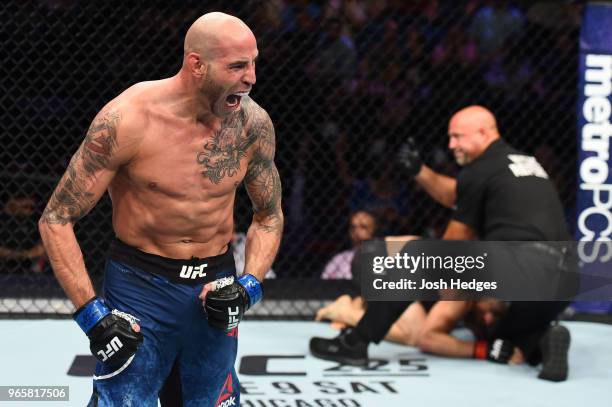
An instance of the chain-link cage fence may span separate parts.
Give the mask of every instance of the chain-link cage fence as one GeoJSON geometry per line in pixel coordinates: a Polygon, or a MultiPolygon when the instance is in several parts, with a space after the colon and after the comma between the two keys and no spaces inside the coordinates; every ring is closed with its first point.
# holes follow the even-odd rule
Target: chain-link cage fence
{"type": "MultiPolygon", "coordinates": [[[[511,145],[538,157],[557,187],[570,219],[573,209],[576,147],[575,124],[578,40],[581,6],[568,2],[449,0],[445,1],[291,0],[219,1],[129,1],[42,0],[1,2],[2,38],[0,77],[2,193],[0,312],[13,315],[27,313],[68,314],[71,309],[45,258],[36,226],[37,218],[94,116],[104,104],[133,83],[175,75],[182,61],[182,41],[187,28],[199,15],[212,10],[226,11],[242,18],[255,32],[260,53],[253,98],[269,112],[277,131],[276,161],[283,183],[285,230],[282,246],[273,267],[277,278],[266,282],[268,300],[258,307],[261,315],[311,315],[323,300],[351,287],[332,278],[345,276],[352,243],[349,233],[349,213],[366,209],[378,219],[377,235],[416,234],[439,237],[449,217],[449,211],[434,202],[417,184],[392,170],[397,146],[410,135],[416,141],[428,166],[453,176],[458,170],[447,150],[446,125],[453,111],[470,104],[484,104],[496,114],[503,135],[511,145]]],[[[100,287],[106,250],[113,235],[110,200],[105,196],[91,213],[76,224],[76,232],[95,286],[100,287]]],[[[251,220],[251,205],[243,188],[235,201],[236,232],[245,232],[251,220]]]]}

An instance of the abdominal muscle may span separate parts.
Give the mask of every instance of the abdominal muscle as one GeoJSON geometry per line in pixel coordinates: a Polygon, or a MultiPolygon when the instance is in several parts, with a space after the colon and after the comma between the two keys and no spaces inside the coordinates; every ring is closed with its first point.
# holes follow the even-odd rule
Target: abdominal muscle
{"type": "Polygon", "coordinates": [[[113,201],[113,226],[116,236],[122,241],[145,252],[169,258],[178,259],[202,258],[219,255],[226,252],[233,235],[233,217],[234,193],[201,201],[196,201],[186,198],[182,199],[151,193],[134,193],[134,191],[123,191],[111,190],[111,197],[113,201]]]}

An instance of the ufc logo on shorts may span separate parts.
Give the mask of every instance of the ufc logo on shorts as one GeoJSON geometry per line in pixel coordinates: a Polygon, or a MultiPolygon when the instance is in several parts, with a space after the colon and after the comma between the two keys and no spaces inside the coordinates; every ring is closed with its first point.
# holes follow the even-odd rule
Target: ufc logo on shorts
{"type": "Polygon", "coordinates": [[[235,307],[234,310],[233,309],[228,307],[228,316],[229,314],[228,321],[228,329],[231,329],[236,328],[240,321],[239,314],[240,314],[239,307],[235,307]]]}
{"type": "Polygon", "coordinates": [[[207,266],[207,264],[202,264],[198,266],[189,266],[183,265],[181,270],[180,275],[181,278],[190,279],[194,279],[200,277],[205,277],[206,275],[207,274],[203,271],[207,266]]]}
{"type": "Polygon", "coordinates": [[[236,406],[236,402],[235,399],[237,399],[233,396],[228,399],[218,404],[217,407],[225,407],[236,406]]]}
{"type": "Polygon", "coordinates": [[[119,338],[116,336],[111,339],[111,340],[106,346],[106,350],[100,350],[96,353],[102,357],[102,362],[104,362],[109,358],[115,354],[119,349],[123,347],[123,345],[119,338]]]}

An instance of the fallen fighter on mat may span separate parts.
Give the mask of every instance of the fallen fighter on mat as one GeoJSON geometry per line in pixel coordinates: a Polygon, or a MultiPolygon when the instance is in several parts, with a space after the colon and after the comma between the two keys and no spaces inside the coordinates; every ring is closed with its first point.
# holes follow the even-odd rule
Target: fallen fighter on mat
{"type": "MultiPolygon", "coordinates": [[[[448,125],[448,145],[461,169],[456,179],[434,171],[423,163],[417,143],[410,138],[398,149],[397,164],[407,176],[417,182],[435,201],[454,211],[441,240],[459,241],[521,241],[521,245],[501,250],[502,257],[509,260],[495,264],[495,274],[520,278],[511,287],[516,290],[510,299],[523,299],[511,303],[491,335],[482,338],[487,342],[458,342],[449,335],[450,330],[473,306],[448,311],[437,324],[429,336],[422,332],[418,334],[417,342],[430,352],[464,357],[473,356],[507,362],[512,358],[514,345],[522,351],[525,361],[534,365],[543,360],[543,369],[539,377],[550,380],[564,380],[567,375],[567,351],[569,344],[569,333],[565,328],[557,326],[551,328],[551,323],[568,305],[574,286],[564,281],[574,268],[574,260],[568,261],[568,248],[559,250],[547,242],[564,242],[572,239],[566,226],[563,208],[558,193],[546,172],[535,158],[512,147],[501,137],[494,114],[486,107],[474,105],[463,108],[452,115],[448,125]],[[440,342],[425,341],[429,337],[440,342]],[[529,293],[526,287],[537,290],[529,293]],[[528,286],[523,282],[533,280],[528,286]]],[[[314,357],[362,366],[367,364],[369,343],[377,343],[392,331],[392,326],[411,304],[410,300],[389,302],[371,301],[355,328],[345,330],[335,338],[312,338],[309,349],[314,357]]]]}
{"type": "MultiPolygon", "coordinates": [[[[487,359],[494,362],[508,364],[518,364],[527,362],[531,365],[544,364],[539,377],[546,380],[561,381],[567,379],[567,355],[570,339],[568,330],[559,324],[549,325],[555,316],[537,315],[538,311],[527,302],[509,303],[490,298],[477,301],[455,301],[413,302],[393,325],[385,337],[386,340],[410,346],[418,347],[421,351],[442,356],[487,359]],[[475,340],[462,340],[451,334],[461,320],[472,333],[475,340]],[[524,320],[524,329],[516,329],[516,323],[524,320]]],[[[349,330],[357,324],[363,315],[367,306],[361,297],[352,298],[347,295],[343,295],[330,304],[320,309],[315,316],[318,321],[329,320],[336,329],[349,330]]]]}

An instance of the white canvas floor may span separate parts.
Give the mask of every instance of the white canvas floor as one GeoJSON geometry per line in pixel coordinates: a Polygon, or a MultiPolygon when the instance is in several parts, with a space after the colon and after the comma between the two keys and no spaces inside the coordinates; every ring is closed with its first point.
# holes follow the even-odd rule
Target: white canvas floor
{"type": "MultiPolygon", "coordinates": [[[[314,335],[331,337],[337,334],[328,325],[311,322],[275,322],[246,321],[241,324],[239,353],[237,362],[242,388],[242,407],[298,407],[463,406],[517,406],[558,407],[571,406],[606,407],[612,405],[612,325],[578,322],[566,322],[572,336],[570,352],[570,377],[565,383],[551,383],[536,379],[538,370],[528,366],[504,366],[482,361],[450,359],[426,355],[413,348],[386,343],[370,347],[370,357],[378,360],[368,369],[346,367],[338,368],[335,363],[315,359],[308,354],[308,339],[314,335]]],[[[85,406],[91,391],[91,378],[87,373],[87,363],[80,366],[82,376],[67,375],[77,355],[89,356],[88,341],[75,324],[68,320],[0,320],[0,385],[70,386],[70,402],[0,402],[0,406],[85,406]]]]}

